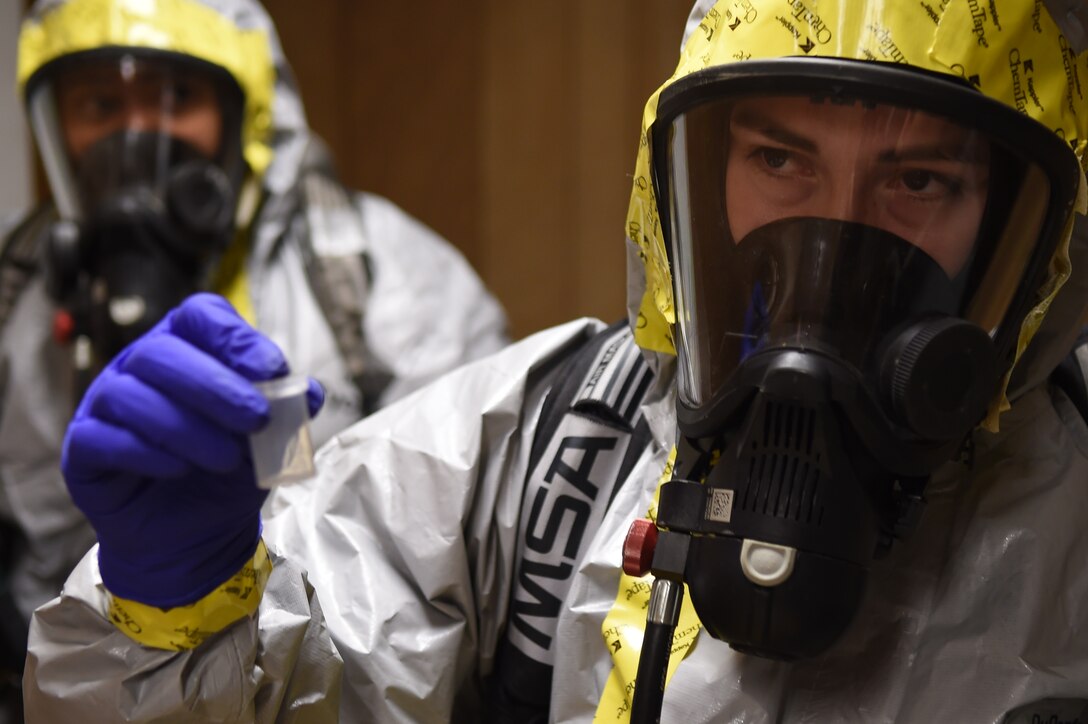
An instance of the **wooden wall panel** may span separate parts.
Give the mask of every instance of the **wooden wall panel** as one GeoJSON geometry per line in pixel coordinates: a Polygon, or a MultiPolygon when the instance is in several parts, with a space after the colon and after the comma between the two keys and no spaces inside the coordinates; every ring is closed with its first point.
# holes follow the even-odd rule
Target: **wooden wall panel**
{"type": "Polygon", "coordinates": [[[464,252],[507,308],[515,337],[585,314],[615,320],[624,312],[624,221],[643,102],[672,71],[690,4],[685,0],[562,0],[535,4],[493,0],[459,3],[437,0],[382,4],[355,0],[266,0],[301,86],[311,124],[332,147],[343,176],[351,185],[386,195],[448,238],[464,252]]]}
{"type": "Polygon", "coordinates": [[[576,296],[573,253],[580,241],[575,234],[574,204],[579,186],[572,173],[577,111],[574,105],[577,88],[570,82],[574,61],[574,3],[521,3],[489,0],[485,39],[488,54],[484,71],[483,156],[484,194],[482,210],[484,255],[479,269],[510,311],[516,332],[532,331],[572,314],[564,313],[576,296]]]}
{"type": "Polygon", "coordinates": [[[682,27],[687,15],[687,3],[617,0],[610,2],[578,2],[576,70],[575,79],[579,91],[575,105],[577,112],[574,176],[579,186],[575,207],[576,233],[581,240],[575,252],[576,306],[610,320],[624,315],[626,254],[623,240],[643,107],[648,96],[670,75],[678,57],[682,27]]]}
{"type": "Polygon", "coordinates": [[[437,1],[414,4],[418,11],[412,13],[407,3],[376,3],[347,0],[268,0],[265,4],[278,27],[283,46],[296,74],[311,124],[332,148],[341,174],[350,185],[385,195],[456,243],[475,263],[480,222],[475,210],[479,205],[478,141],[480,42],[471,35],[481,24],[480,13],[461,9],[459,4],[437,1]]]}

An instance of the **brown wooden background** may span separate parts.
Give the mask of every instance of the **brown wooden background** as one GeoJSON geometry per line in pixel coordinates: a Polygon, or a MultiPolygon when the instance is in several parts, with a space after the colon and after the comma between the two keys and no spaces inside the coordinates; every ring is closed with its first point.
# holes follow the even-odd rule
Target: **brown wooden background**
{"type": "Polygon", "coordinates": [[[642,107],[648,95],[670,74],[678,56],[683,25],[692,4],[687,0],[554,0],[534,3],[505,0],[374,2],[355,0],[265,0],[298,79],[311,124],[333,148],[342,175],[350,185],[387,196],[458,246],[507,308],[514,337],[582,315],[595,315],[610,321],[623,316],[625,288],[623,230],[642,107]]]}

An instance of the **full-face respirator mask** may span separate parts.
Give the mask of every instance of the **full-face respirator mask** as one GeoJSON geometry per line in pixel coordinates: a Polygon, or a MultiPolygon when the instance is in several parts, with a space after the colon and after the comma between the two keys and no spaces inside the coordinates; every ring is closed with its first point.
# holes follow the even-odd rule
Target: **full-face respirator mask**
{"type": "Polygon", "coordinates": [[[100,50],[64,57],[44,66],[27,83],[27,103],[60,216],[47,241],[47,285],[59,308],[57,331],[63,340],[85,346],[76,353],[80,388],[119,350],[148,330],[187,295],[207,286],[217,261],[232,240],[240,191],[245,174],[240,129],[243,100],[240,90],[227,73],[202,61],[163,53],[100,50]]]}
{"type": "Polygon", "coordinates": [[[923,513],[925,483],[937,467],[962,453],[971,432],[983,419],[1014,359],[1022,321],[1035,303],[1074,203],[1080,169],[1063,141],[1030,119],[951,78],[877,63],[811,58],[738,63],[695,72],[663,90],[651,134],[654,186],[672,275],[676,317],[678,443],[672,478],[661,487],[656,522],[637,521],[628,538],[625,571],[655,576],[635,695],[635,710],[657,707],[684,583],[706,632],[744,653],[785,660],[816,656],[833,645],[851,623],[862,601],[868,569],[923,513]]]}

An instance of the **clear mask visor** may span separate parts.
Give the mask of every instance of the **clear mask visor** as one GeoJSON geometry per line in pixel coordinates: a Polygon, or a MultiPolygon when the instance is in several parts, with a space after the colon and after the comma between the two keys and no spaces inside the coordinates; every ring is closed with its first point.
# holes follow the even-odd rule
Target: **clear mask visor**
{"type": "Polygon", "coordinates": [[[78,58],[65,58],[43,69],[41,78],[32,83],[28,101],[30,119],[58,207],[63,217],[82,222],[92,212],[97,201],[113,190],[136,184],[144,187],[152,198],[164,198],[174,168],[190,159],[211,160],[233,178],[241,175],[240,126],[242,103],[239,91],[225,75],[198,63],[160,56],[145,57],[136,53],[104,51],[78,58]]]}
{"type": "Polygon", "coordinates": [[[857,101],[843,104],[805,95],[716,98],[677,115],[669,127],[665,168],[676,305],[681,398],[694,407],[710,402],[745,359],[764,350],[779,348],[814,350],[841,358],[869,378],[891,333],[911,321],[930,314],[962,317],[993,334],[1005,317],[1027,262],[1032,258],[1047,211],[1051,188],[1043,171],[999,141],[954,120],[915,109],[857,101]]]}

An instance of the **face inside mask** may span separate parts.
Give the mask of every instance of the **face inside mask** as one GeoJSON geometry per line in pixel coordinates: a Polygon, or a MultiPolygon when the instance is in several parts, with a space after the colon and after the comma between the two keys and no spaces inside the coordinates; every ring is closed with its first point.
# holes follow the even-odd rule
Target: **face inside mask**
{"type": "Polygon", "coordinates": [[[937,81],[865,62],[852,81],[813,63],[797,63],[794,76],[778,62],[771,77],[759,77],[771,64],[744,64],[744,71],[705,71],[675,85],[662,95],[653,132],[655,189],[668,236],[675,299],[678,364],[678,448],[674,479],[662,487],[657,525],[662,529],[652,571],[660,578],[684,581],[707,632],[744,651],[784,659],[812,656],[832,645],[854,617],[871,563],[920,515],[925,482],[936,467],[956,456],[969,432],[983,417],[1012,358],[1018,331],[1055,249],[1077,183],[1061,140],[951,81],[937,81]]]}
{"type": "Polygon", "coordinates": [[[58,75],[56,83],[56,102],[68,155],[78,163],[97,142],[120,131],[151,131],[186,142],[205,158],[214,158],[220,149],[223,124],[218,88],[214,78],[198,71],[175,67],[167,63],[142,61],[133,56],[125,56],[115,61],[82,64],[58,75]]]}
{"type": "Polygon", "coordinates": [[[223,72],[190,59],[160,54],[98,51],[53,62],[27,85],[30,114],[62,220],[50,242],[50,288],[57,301],[75,317],[76,333],[90,338],[97,367],[153,325],[178,302],[206,284],[212,265],[229,243],[244,169],[240,148],[241,95],[236,85],[223,72]]]}
{"type": "Polygon", "coordinates": [[[725,167],[725,209],[733,239],[739,243],[754,230],[784,218],[810,217],[848,221],[883,230],[905,240],[935,261],[950,278],[964,268],[979,230],[989,194],[990,145],[984,137],[950,121],[927,113],[884,105],[832,105],[799,96],[740,100],[732,107],[728,123],[729,147],[725,167]]]}

